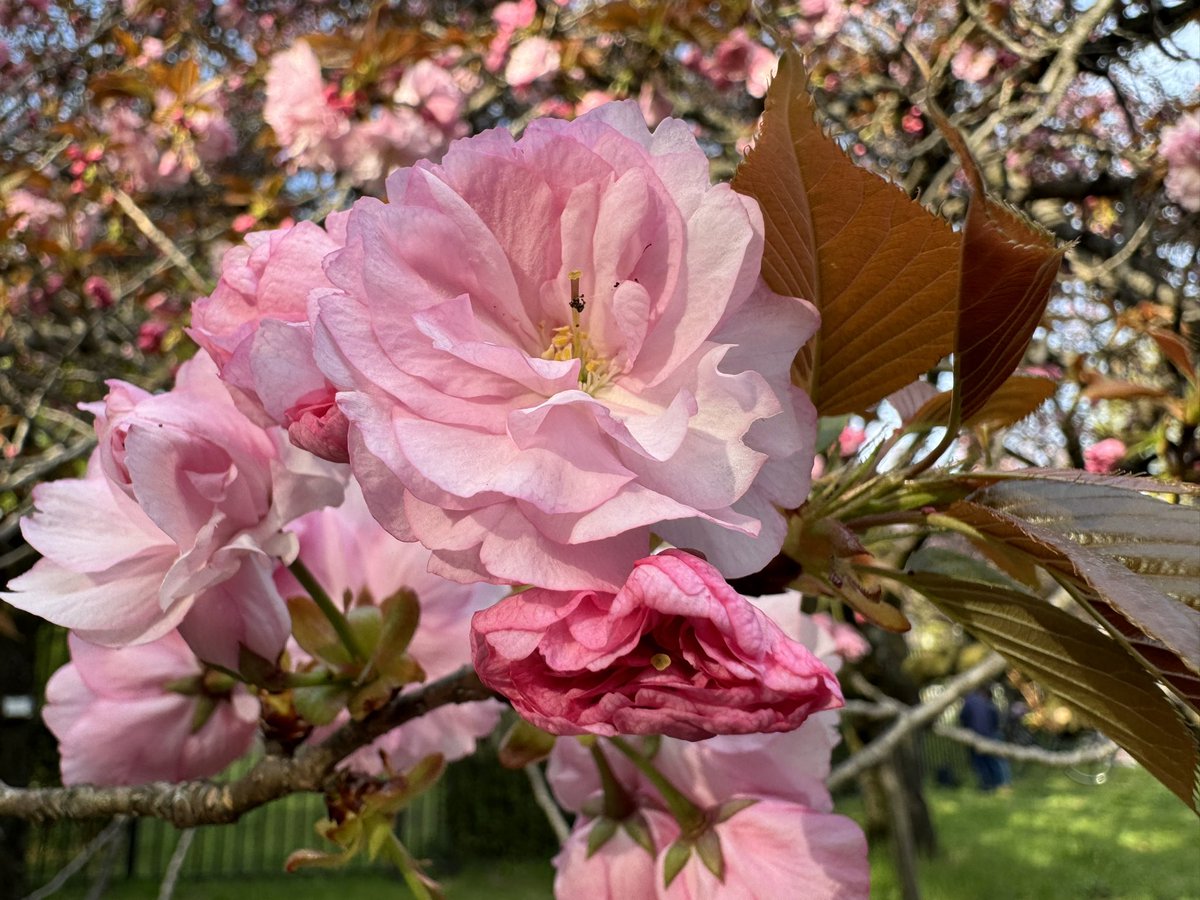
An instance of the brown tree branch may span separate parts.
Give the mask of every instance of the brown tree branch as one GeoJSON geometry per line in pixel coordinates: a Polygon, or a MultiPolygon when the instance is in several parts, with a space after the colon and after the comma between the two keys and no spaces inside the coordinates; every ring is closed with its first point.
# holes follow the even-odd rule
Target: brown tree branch
{"type": "Polygon", "coordinates": [[[267,756],[242,777],[227,783],[199,780],[174,784],[164,782],[126,787],[77,786],[60,788],[19,789],[0,784],[0,814],[40,821],[76,819],[122,815],[161,818],[181,828],[234,822],[248,811],[290,793],[322,791],[341,759],[390,730],[443,705],[484,700],[493,696],[468,666],[412,692],[400,694],[361,721],[348,723],[320,744],[301,749],[295,757],[267,756]]]}

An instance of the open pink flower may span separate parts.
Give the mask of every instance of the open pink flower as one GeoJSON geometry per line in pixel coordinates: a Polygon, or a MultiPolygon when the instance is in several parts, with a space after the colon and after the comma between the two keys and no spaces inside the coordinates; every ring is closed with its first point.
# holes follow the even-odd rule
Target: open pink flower
{"type": "Polygon", "coordinates": [[[345,215],[337,212],[328,217],[324,227],[305,221],[286,228],[250,233],[243,244],[229,249],[222,260],[221,277],[213,294],[194,303],[189,334],[210,354],[243,409],[255,422],[284,426],[294,444],[335,462],[348,462],[346,443],[348,423],[334,404],[334,390],[313,361],[313,339],[307,311],[310,291],[333,288],[323,275],[322,260],[345,243],[345,215]]]}
{"type": "Polygon", "coordinates": [[[562,59],[557,43],[540,36],[532,36],[524,40],[513,49],[504,72],[504,78],[512,88],[518,89],[523,88],[544,77],[558,71],[562,59]]]}
{"type": "Polygon", "coordinates": [[[310,44],[299,40],[290,49],[272,56],[266,76],[266,99],[262,117],[273,129],[279,143],[297,165],[330,169],[336,168],[337,142],[348,133],[350,126],[348,113],[322,79],[320,63],[310,44]]]}
{"type": "Polygon", "coordinates": [[[201,679],[203,668],[182,638],[176,632],[169,632],[151,643],[116,649],[95,646],[72,634],[69,638],[72,660],[48,680],[43,718],[59,741],[63,784],[128,785],[160,780],[175,781],[215,775],[249,750],[256,732],[259,703],[243,687],[214,685],[201,679]],[[194,694],[168,690],[168,684],[192,679],[194,694]],[[198,722],[198,703],[203,717],[198,722]]]}
{"type": "Polygon", "coordinates": [[[767,799],[756,802],[715,826],[725,865],[724,881],[719,881],[694,853],[668,887],[663,888],[665,850],[659,853],[655,885],[659,900],[758,900],[780,896],[780,885],[785,885],[807,900],[868,900],[870,875],[865,837],[856,822],[843,816],[820,813],[794,803],[767,799]]]}
{"type": "Polygon", "coordinates": [[[572,122],[536,120],[519,141],[498,129],[453,144],[440,166],[421,163],[388,178],[388,204],[363,198],[350,210],[347,245],[329,259],[325,274],[339,290],[314,296],[317,362],[339,392],[337,403],[350,421],[350,461],[374,515],[396,536],[428,546],[438,573],[461,580],[483,579],[560,589],[619,589],[631,561],[647,553],[651,530],[677,545],[695,547],[731,578],[758,570],[777,553],[787,529],[780,509],[796,507],[808,493],[816,418],[807,397],[790,383],[791,360],[818,323],[810,304],[770,293],[759,277],[764,233],[757,203],[709,181],[707,159],[684,122],[667,119],[650,135],[635,102],[604,105],[572,122]]]}
{"type": "Polygon", "coordinates": [[[533,589],[511,596],[475,616],[472,625],[473,659],[483,683],[508,697],[520,714],[534,724],[555,734],[661,734],[695,741],[717,734],[788,731],[799,727],[811,713],[841,705],[841,692],[831,671],[802,645],[788,638],[764,613],[730,587],[711,565],[687,553],[671,550],[638,561],[623,588],[616,595],[592,591],[562,592],[533,589]]]}
{"type": "Polygon", "coordinates": [[[99,444],[85,477],[41,484],[34,491],[35,513],[21,523],[26,540],[44,555],[32,570],[11,582],[3,600],[75,631],[88,641],[113,646],[151,641],[176,628],[200,658],[236,669],[240,644],[269,659],[278,654],[291,627],[287,611],[270,578],[277,560],[294,558],[296,539],[281,528],[305,512],[341,500],[341,480],[311,457],[250,422],[236,408],[208,356],[200,355],[181,367],[174,390],[157,396],[115,380],[104,403],[92,405],[99,444]]]}
{"type": "MultiPolygon", "coordinates": [[[[300,542],[299,557],[333,598],[349,597],[379,603],[405,586],[416,593],[421,607],[419,624],[408,651],[424,670],[428,680],[439,679],[470,663],[470,621],[473,614],[499,600],[506,589],[488,584],[462,585],[427,572],[429,552],[418,545],[401,543],[375,523],[355,485],[349,486],[344,504],[312,512],[290,525],[300,542]]],[[[382,770],[381,751],[395,771],[405,770],[429,754],[440,753],[448,760],[459,759],[475,751],[476,739],[493,731],[504,707],[498,700],[446,705],[398,727],[350,756],[344,764],[369,773],[382,770]]],[[[276,583],[285,597],[304,593],[289,571],[281,568],[276,573],[276,583]]]]}

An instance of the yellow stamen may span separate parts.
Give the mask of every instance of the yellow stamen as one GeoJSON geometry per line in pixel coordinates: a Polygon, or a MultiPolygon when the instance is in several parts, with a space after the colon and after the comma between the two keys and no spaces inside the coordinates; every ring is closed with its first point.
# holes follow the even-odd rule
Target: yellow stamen
{"type": "Polygon", "coordinates": [[[671,658],[666,653],[659,653],[652,656],[650,660],[651,664],[656,670],[661,672],[671,665],[671,658]]]}

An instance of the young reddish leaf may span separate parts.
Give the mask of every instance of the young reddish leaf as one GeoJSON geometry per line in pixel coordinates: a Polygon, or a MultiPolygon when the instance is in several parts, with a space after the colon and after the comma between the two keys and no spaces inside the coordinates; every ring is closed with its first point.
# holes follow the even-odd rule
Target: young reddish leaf
{"type": "Polygon", "coordinates": [[[1158,345],[1161,352],[1186,376],[1193,382],[1197,382],[1197,371],[1193,361],[1191,351],[1186,342],[1180,335],[1168,330],[1156,328],[1151,328],[1148,332],[1158,345]]]}
{"type": "Polygon", "coordinates": [[[1200,494],[1200,484],[1162,481],[1147,476],[1119,475],[1086,472],[1075,469],[1035,468],[1007,472],[991,471],[978,471],[952,476],[951,481],[966,487],[977,488],[1008,481],[1049,481],[1076,484],[1087,484],[1131,491],[1180,495],[1200,494]]]}
{"type": "MultiPolygon", "coordinates": [[[[1052,396],[1057,386],[1055,382],[1044,378],[1020,375],[1014,375],[1006,380],[973,416],[964,419],[963,424],[968,427],[1004,428],[1015,423],[1036,411],[1040,405],[1052,396]]],[[[952,395],[948,392],[942,392],[926,402],[913,418],[914,423],[944,425],[949,419],[952,395]]]]}
{"type": "Polygon", "coordinates": [[[1023,357],[1027,345],[1042,316],[1065,252],[1049,233],[1016,210],[986,195],[985,182],[962,136],[933,104],[926,110],[956,154],[973,190],[962,235],[958,312],[955,340],[962,420],[969,421],[1012,374],[1023,357]]]}
{"type": "Polygon", "coordinates": [[[1083,385],[1082,396],[1091,401],[1099,400],[1160,398],[1168,395],[1167,391],[1159,387],[1147,385],[1142,385],[1118,379],[1109,378],[1087,369],[1080,372],[1080,379],[1083,385]]]}
{"type": "Polygon", "coordinates": [[[1093,626],[1029,594],[994,584],[963,580],[935,572],[917,572],[904,580],[933,601],[941,610],[1042,685],[1085,714],[1191,808],[1197,811],[1197,796],[1200,749],[1197,738],[1146,669],[1121,644],[1093,626]]]}
{"type": "Polygon", "coordinates": [[[1165,503],[1134,492],[1096,485],[1041,481],[995,483],[950,506],[948,514],[1038,562],[1075,597],[1137,651],[1149,667],[1193,707],[1200,711],[1200,509],[1165,503]]]}
{"type": "Polygon", "coordinates": [[[878,176],[854,164],[816,122],[799,52],[786,51],[766,96],[766,107],[757,141],[731,182],[734,190],[757,199],[763,211],[766,233],[762,275],[775,292],[810,300],[821,311],[821,330],[798,362],[819,413],[824,416],[859,411],[908,384],[952,350],[960,240],[948,224],[878,176]]]}

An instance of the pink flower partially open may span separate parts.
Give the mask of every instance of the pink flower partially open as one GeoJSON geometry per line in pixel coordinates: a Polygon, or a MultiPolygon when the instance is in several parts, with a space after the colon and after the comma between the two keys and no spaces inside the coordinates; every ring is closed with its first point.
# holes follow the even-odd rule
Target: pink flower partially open
{"type": "Polygon", "coordinates": [[[199,681],[203,668],[179,634],[171,631],[151,643],[116,649],[95,646],[72,634],[69,638],[72,660],[48,680],[43,718],[59,741],[63,784],[128,785],[160,780],[175,781],[215,775],[249,750],[256,732],[259,703],[239,685],[221,689],[199,681]],[[167,689],[167,684],[193,678],[198,693],[187,694],[167,689]],[[212,707],[198,724],[197,705],[212,707]]]}
{"type": "Polygon", "coordinates": [[[325,257],[345,244],[345,214],[335,213],[328,217],[324,228],[312,222],[300,222],[290,227],[248,234],[244,244],[228,250],[222,260],[221,277],[213,294],[194,303],[189,334],[210,354],[244,412],[262,425],[275,424],[285,428],[294,444],[333,462],[347,462],[347,422],[334,403],[334,390],[314,363],[312,330],[308,320],[308,300],[311,290],[331,289],[321,266],[325,257]]]}
{"type": "Polygon", "coordinates": [[[1165,181],[1167,195],[1189,212],[1200,212],[1200,110],[1194,110],[1180,118],[1178,122],[1163,129],[1160,150],[1169,167],[1165,181]]]}
{"type": "Polygon", "coordinates": [[[520,714],[534,724],[555,734],[661,734],[694,741],[720,734],[790,731],[800,726],[810,714],[841,705],[841,692],[832,672],[802,645],[788,638],[764,613],[730,587],[711,565],[687,553],[671,550],[638,561],[624,586],[615,595],[593,591],[559,592],[535,589],[516,594],[475,615],[472,624],[473,660],[483,683],[508,697],[520,714]]]}
{"type": "Polygon", "coordinates": [[[291,626],[286,609],[270,578],[277,560],[294,558],[296,539],[281,528],[305,512],[341,500],[342,481],[325,466],[254,424],[238,411],[207,356],[200,355],[181,367],[174,390],[157,396],[113,380],[105,402],[92,405],[99,444],[85,477],[40,484],[34,491],[35,513],[21,523],[26,540],[44,556],[29,572],[14,580],[0,597],[13,605],[72,629],[88,640],[109,646],[148,642],[178,628],[197,656],[236,669],[240,644],[269,659],[279,654],[291,626]]]}
{"type": "Polygon", "coordinates": [[[647,554],[651,530],[674,544],[698,548],[730,578],[757,571],[777,553],[787,529],[780,508],[794,508],[808,494],[816,416],[806,396],[789,381],[792,359],[818,323],[810,304],[770,293],[760,278],[764,226],[756,202],[708,181],[708,161],[685,122],[666,119],[651,135],[634,101],[606,105],[573,121],[535,120],[518,142],[501,129],[454,143],[441,165],[421,163],[388,178],[388,204],[363,198],[350,211],[346,247],[330,257],[325,274],[339,290],[314,295],[316,357],[350,423],[350,461],[374,515],[396,536],[428,546],[438,573],[461,580],[525,583],[556,589],[618,590],[632,560],[647,554]]]}

